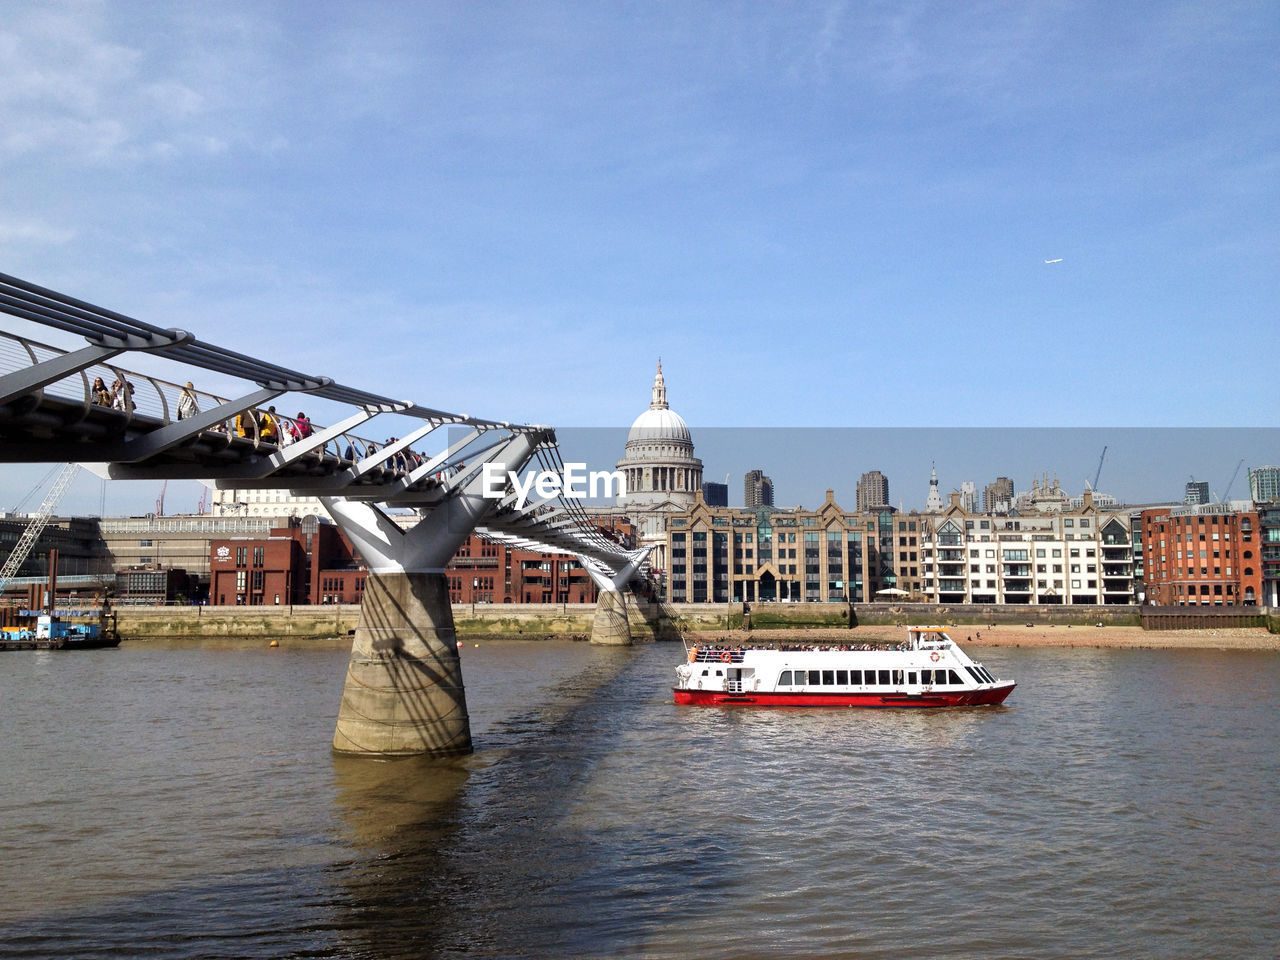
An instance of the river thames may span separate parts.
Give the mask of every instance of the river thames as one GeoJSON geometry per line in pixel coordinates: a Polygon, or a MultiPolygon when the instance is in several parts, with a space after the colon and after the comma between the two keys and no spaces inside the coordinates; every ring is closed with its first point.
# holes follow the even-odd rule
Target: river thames
{"type": "Polygon", "coordinates": [[[1266,652],[968,648],[996,674],[1019,681],[1006,706],[938,711],[740,710],[673,706],[669,685],[683,649],[670,643],[615,650],[567,642],[465,644],[462,657],[477,753],[455,761],[336,759],[329,751],[349,643],[269,650],[262,644],[126,644],[116,651],[6,653],[0,675],[0,957],[850,957],[1275,957],[1280,940],[1280,750],[1277,746],[1280,656],[1266,652]]]}

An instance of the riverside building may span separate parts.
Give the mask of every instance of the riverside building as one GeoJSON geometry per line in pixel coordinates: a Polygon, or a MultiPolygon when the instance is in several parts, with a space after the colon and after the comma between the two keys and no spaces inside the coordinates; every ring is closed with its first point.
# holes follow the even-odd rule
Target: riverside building
{"type": "Polygon", "coordinates": [[[939,516],[930,518],[921,546],[922,590],[926,598],[941,603],[1010,604],[1129,604],[1134,601],[1131,517],[1126,511],[1103,511],[1094,505],[1090,491],[1086,491],[1078,508],[1059,509],[1056,500],[1052,512],[1021,515],[974,515],[961,506],[959,494],[952,492],[950,506],[939,516]]]}
{"type": "Polygon", "coordinates": [[[815,510],[728,509],[711,507],[700,500],[690,510],[668,517],[669,576],[665,595],[670,602],[863,602],[903,600],[959,604],[1130,604],[1134,597],[1132,531],[1129,513],[1095,508],[1087,492],[1081,507],[1042,515],[1015,516],[975,514],[962,508],[959,493],[951,494],[949,506],[939,515],[901,513],[888,509],[845,512],[828,490],[825,504],[815,510]]]}
{"type": "Polygon", "coordinates": [[[1257,504],[1260,527],[1260,544],[1262,567],[1262,589],[1261,604],[1272,608],[1280,606],[1280,500],[1257,504]]]}
{"type": "Polygon", "coordinates": [[[848,512],[835,502],[833,490],[827,490],[825,503],[815,510],[769,508],[715,508],[700,499],[688,510],[667,517],[667,549],[670,559],[665,595],[671,602],[864,602],[915,594],[919,588],[918,536],[923,517],[898,515],[891,509],[848,512]]]}
{"type": "Polygon", "coordinates": [[[1165,606],[1202,606],[1257,605],[1262,597],[1264,556],[1259,513],[1252,501],[1233,501],[1143,510],[1141,514],[1141,534],[1144,557],[1144,579],[1148,603],[1165,606]]]}
{"type": "MultiPolygon", "coordinates": [[[[359,604],[368,575],[365,567],[337,526],[310,515],[302,520],[290,518],[263,537],[228,538],[211,541],[209,552],[211,572],[210,604],[217,605],[359,604]]],[[[472,533],[459,548],[445,569],[451,602],[463,604],[542,603],[593,603],[598,595],[588,573],[576,557],[517,548],[472,533]]]]}

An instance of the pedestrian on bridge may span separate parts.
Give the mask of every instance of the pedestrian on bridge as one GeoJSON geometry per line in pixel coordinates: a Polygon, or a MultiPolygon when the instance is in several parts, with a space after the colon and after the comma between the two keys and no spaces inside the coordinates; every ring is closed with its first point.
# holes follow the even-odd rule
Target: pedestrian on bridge
{"type": "Polygon", "coordinates": [[[278,435],[278,426],[275,417],[275,406],[270,406],[268,412],[262,414],[259,423],[259,439],[266,442],[276,442],[278,435]]]}
{"type": "Polygon", "coordinates": [[[136,404],[132,401],[133,385],[122,376],[118,376],[112,386],[112,408],[129,414],[136,409],[136,404]]]}
{"type": "Polygon", "coordinates": [[[187,381],[179,398],[177,406],[177,416],[178,420],[190,419],[200,412],[194,392],[193,382],[187,381]]]}

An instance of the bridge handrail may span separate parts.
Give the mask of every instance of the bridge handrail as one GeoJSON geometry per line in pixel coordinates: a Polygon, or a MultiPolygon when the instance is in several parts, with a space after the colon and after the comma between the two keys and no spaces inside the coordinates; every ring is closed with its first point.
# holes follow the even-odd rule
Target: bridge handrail
{"type": "MultiPolygon", "coordinates": [[[[94,404],[93,385],[101,377],[105,386],[119,381],[129,385],[128,396],[131,406],[116,408],[122,415],[122,426],[138,418],[147,418],[161,425],[174,422],[180,398],[186,386],[111,364],[96,364],[47,385],[42,390],[46,394],[83,405],[86,414],[94,404]],[[142,383],[151,389],[140,389],[137,383],[142,383]]],[[[65,356],[69,351],[5,331],[0,331],[0,375],[59,356],[65,356]]],[[[330,456],[337,461],[350,462],[364,459],[381,447],[378,442],[350,433],[344,433],[307,454],[317,460],[330,456]],[[344,456],[349,448],[354,456],[344,456]]],[[[274,442],[261,438],[259,417],[249,416],[240,421],[245,437],[252,440],[255,448],[288,446],[292,441],[274,442]]],[[[191,393],[202,410],[230,403],[232,399],[192,387],[191,393]]],[[[277,436],[282,437],[298,423],[296,418],[276,413],[277,436]]],[[[205,431],[236,435],[237,425],[233,416],[222,422],[222,430],[205,431]]],[[[311,433],[319,433],[326,427],[311,420],[311,433]]],[[[411,450],[410,455],[423,463],[423,455],[411,450]]],[[[266,411],[254,408],[259,415],[266,411]]],[[[407,462],[400,472],[408,468],[407,462]]]]}
{"type": "MultiPolygon", "coordinates": [[[[79,430],[77,451],[110,461],[112,476],[128,476],[144,469],[135,465],[187,443],[201,456],[225,453],[208,447],[220,433],[249,470],[229,475],[252,484],[279,470],[297,488],[344,492],[364,483],[362,499],[384,487],[387,503],[428,504],[474,487],[484,460],[517,443],[522,459],[531,446],[543,467],[564,467],[551,427],[481,419],[393,399],[280,366],[200,340],[186,330],[161,328],[0,272],[0,312],[84,338],[88,346],[67,351],[1,330],[11,370],[1,371],[4,416],[43,424],[39,432],[47,435],[50,414],[64,431],[79,430]],[[128,351],[146,351],[169,360],[258,385],[258,390],[232,401],[201,390],[194,395],[226,411],[207,405],[194,425],[172,427],[184,386],[115,365],[110,360],[128,351]],[[326,434],[299,450],[285,451],[279,437],[263,438],[257,416],[241,415],[276,397],[293,393],[313,396],[356,408],[337,430],[316,425],[313,432],[326,434]],[[405,440],[390,440],[393,450],[346,430],[386,412],[423,421],[405,440]],[[409,444],[452,424],[472,428],[428,461],[409,444]],[[112,406],[120,429],[95,401],[93,384],[97,377],[117,383],[123,400],[112,406]],[[304,461],[313,457],[324,465],[317,484],[304,461]],[[246,440],[268,457],[245,459],[246,440]],[[427,489],[436,480],[445,481],[441,490],[427,489]],[[265,472],[253,475],[265,458],[265,472]],[[436,476],[424,476],[427,463],[436,476]],[[58,400],[41,409],[43,399],[58,400]],[[246,411],[232,413],[243,401],[246,411]],[[232,414],[219,424],[214,418],[232,414]]],[[[636,561],[600,532],[577,500],[565,497],[563,489],[553,502],[542,501],[514,511],[505,503],[503,522],[515,536],[533,536],[553,549],[585,555],[620,571],[633,568],[636,561]]],[[[56,442],[36,439],[21,451],[46,460],[65,455],[56,442]]],[[[296,418],[274,415],[281,430],[289,430],[296,418]]],[[[172,475],[180,476],[191,464],[181,464],[172,475]]]]}

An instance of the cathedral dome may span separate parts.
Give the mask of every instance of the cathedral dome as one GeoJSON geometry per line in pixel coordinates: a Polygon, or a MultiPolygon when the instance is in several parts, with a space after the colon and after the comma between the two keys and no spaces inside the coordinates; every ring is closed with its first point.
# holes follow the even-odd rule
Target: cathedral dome
{"type": "MultiPolygon", "coordinates": [[[[623,457],[617,464],[626,477],[626,507],[632,513],[649,509],[684,509],[691,505],[702,482],[702,463],[695,455],[689,425],[667,404],[665,383],[659,359],[650,406],[637,417],[629,430],[623,457]]],[[[654,520],[654,531],[661,531],[660,520],[654,520]]]]}
{"type": "Polygon", "coordinates": [[[692,444],[690,431],[682,417],[668,408],[644,410],[636,419],[632,425],[628,434],[627,442],[640,441],[670,441],[686,444],[692,444]]]}
{"type": "Polygon", "coordinates": [[[650,407],[639,415],[633,423],[628,434],[627,447],[632,449],[639,444],[651,449],[652,444],[675,443],[688,448],[688,453],[692,455],[692,441],[689,429],[683,418],[669,408],[666,398],[665,382],[659,360],[653,386],[650,407]]]}

